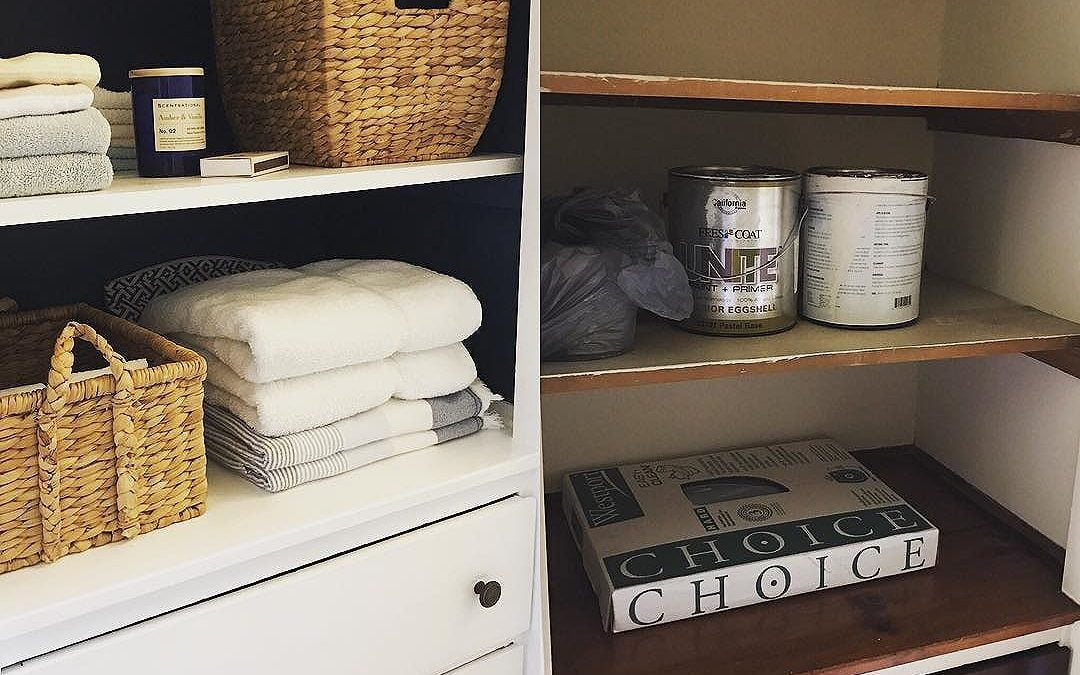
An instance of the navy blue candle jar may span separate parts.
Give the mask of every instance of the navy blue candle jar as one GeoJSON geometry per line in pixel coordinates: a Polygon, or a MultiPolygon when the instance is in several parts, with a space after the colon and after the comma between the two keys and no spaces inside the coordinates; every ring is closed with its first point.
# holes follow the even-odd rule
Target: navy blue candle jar
{"type": "Polygon", "coordinates": [[[138,174],[144,177],[165,177],[199,175],[199,160],[205,155],[206,143],[204,68],[188,68],[160,68],[138,69],[128,72],[131,79],[138,174]]]}

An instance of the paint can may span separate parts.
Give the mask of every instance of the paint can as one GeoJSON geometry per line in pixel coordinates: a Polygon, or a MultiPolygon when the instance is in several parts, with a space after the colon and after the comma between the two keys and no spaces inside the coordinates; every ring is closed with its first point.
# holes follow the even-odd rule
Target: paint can
{"type": "Polygon", "coordinates": [[[891,328],[913,323],[918,317],[924,236],[928,199],[928,176],[921,172],[901,169],[816,167],[804,172],[803,194],[807,211],[802,235],[801,272],[802,314],[810,320],[833,326],[852,328],[891,328]]]}
{"type": "Polygon", "coordinates": [[[668,209],[670,236],[675,254],[686,269],[694,299],[693,313],[679,325],[689,331],[721,336],[753,336],[779,332],[791,328],[797,320],[796,269],[801,177],[796,171],[764,166],[698,166],[674,168],[669,171],[668,209]]]}

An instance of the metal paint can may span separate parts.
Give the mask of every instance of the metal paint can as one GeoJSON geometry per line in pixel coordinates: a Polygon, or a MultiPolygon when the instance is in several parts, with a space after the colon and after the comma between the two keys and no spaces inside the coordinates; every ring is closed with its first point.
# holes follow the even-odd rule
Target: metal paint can
{"type": "Polygon", "coordinates": [[[802,236],[801,286],[803,315],[810,320],[834,326],[854,328],[884,328],[902,326],[914,322],[918,316],[924,235],[928,199],[928,178],[925,173],[902,169],[818,167],[807,170],[804,175],[804,198],[807,211],[802,236]]]}
{"type": "Polygon", "coordinates": [[[676,255],[687,271],[694,299],[694,312],[679,326],[694,332],[726,336],[751,336],[779,332],[791,328],[797,320],[796,269],[801,176],[795,171],[765,166],[701,166],[670,169],[668,205],[670,236],[676,255]]]}

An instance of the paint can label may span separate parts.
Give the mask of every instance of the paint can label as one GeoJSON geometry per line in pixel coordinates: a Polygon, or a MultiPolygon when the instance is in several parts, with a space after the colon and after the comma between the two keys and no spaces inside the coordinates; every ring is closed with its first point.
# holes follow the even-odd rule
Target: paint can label
{"type": "Polygon", "coordinates": [[[783,249],[797,223],[798,184],[766,186],[710,185],[705,181],[672,180],[670,220],[673,249],[686,269],[694,299],[694,313],[680,325],[692,331],[721,335],[754,335],[784,330],[795,323],[795,251],[783,249]]]}
{"type": "Polygon", "coordinates": [[[836,325],[867,327],[898,325],[918,318],[926,208],[925,179],[919,184],[901,184],[895,181],[889,193],[869,185],[861,192],[828,192],[837,186],[808,175],[806,191],[807,214],[802,235],[802,311],[807,318],[836,325]]]}

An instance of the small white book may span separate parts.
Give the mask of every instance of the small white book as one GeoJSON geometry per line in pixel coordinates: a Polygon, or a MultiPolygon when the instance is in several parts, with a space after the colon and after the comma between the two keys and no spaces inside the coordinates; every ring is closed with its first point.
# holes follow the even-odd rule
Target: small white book
{"type": "Polygon", "coordinates": [[[936,561],[938,530],[834,440],[820,439],[574,472],[564,478],[563,505],[588,576],[598,597],[605,629],[619,632],[703,615],[795,595],[934,567],[936,561]]]}
{"type": "Polygon", "coordinates": [[[200,159],[200,172],[202,177],[254,177],[289,168],[289,153],[282,151],[278,152],[244,152],[205,158],[200,159]]]}

